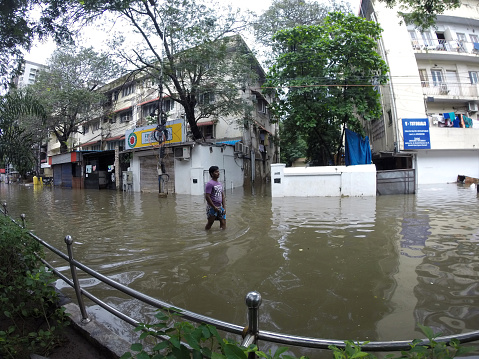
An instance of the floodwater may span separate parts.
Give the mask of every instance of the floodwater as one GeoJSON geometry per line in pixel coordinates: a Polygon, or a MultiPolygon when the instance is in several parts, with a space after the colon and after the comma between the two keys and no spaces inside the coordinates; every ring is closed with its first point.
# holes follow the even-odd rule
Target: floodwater
{"type": "MultiPolygon", "coordinates": [[[[137,290],[185,309],[239,325],[246,325],[245,295],[252,290],[260,292],[263,299],[260,311],[260,329],[290,334],[320,338],[380,341],[424,338],[415,323],[429,326],[445,335],[452,335],[479,329],[479,225],[478,196],[475,189],[457,184],[433,185],[421,188],[416,195],[397,195],[366,198],[271,198],[269,188],[227,190],[227,231],[221,231],[217,222],[209,232],[205,231],[205,202],[202,196],[176,195],[160,198],[154,193],[132,193],[103,190],[79,190],[0,184],[0,200],[7,203],[11,215],[19,218],[20,213],[26,214],[28,228],[45,240],[66,253],[65,235],[74,237],[74,258],[95,270],[137,290]]],[[[148,320],[153,311],[84,275],[80,275],[81,286],[140,321],[148,320]]],[[[100,314],[115,331],[122,332],[122,324],[108,315],[100,314]]],[[[50,255],[46,258],[70,275],[64,261],[50,255]]],[[[87,302],[92,311],[100,312],[99,308],[87,302]]]]}

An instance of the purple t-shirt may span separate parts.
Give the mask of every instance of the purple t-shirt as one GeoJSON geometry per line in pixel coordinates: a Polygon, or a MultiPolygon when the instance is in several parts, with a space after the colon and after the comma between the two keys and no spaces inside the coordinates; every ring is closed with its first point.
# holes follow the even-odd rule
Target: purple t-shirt
{"type": "Polygon", "coordinates": [[[213,203],[216,207],[221,207],[222,205],[222,197],[223,187],[221,183],[213,180],[211,180],[206,184],[205,189],[205,193],[209,193],[211,199],[213,203]]]}

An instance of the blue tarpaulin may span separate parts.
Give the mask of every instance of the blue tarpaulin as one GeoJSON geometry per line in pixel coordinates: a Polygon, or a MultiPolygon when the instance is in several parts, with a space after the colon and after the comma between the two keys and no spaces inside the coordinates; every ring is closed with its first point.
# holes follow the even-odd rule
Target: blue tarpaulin
{"type": "Polygon", "coordinates": [[[371,164],[372,162],[372,158],[368,135],[363,139],[357,134],[351,130],[345,129],[345,162],[346,166],[352,165],[371,164]]]}

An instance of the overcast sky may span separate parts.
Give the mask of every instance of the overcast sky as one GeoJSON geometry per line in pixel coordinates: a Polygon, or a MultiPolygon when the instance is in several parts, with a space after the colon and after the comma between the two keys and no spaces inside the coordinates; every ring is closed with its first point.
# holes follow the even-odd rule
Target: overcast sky
{"type": "MultiPolygon", "coordinates": [[[[25,59],[34,62],[44,64],[55,49],[55,44],[50,40],[45,43],[36,44],[29,53],[25,55],[25,59]]],[[[244,10],[248,10],[248,9],[257,13],[261,13],[269,7],[273,0],[219,0],[225,3],[229,2],[234,7],[238,7],[244,10]]],[[[103,37],[98,32],[92,31],[85,31],[85,38],[86,46],[92,45],[95,47],[101,46],[102,42],[106,40],[106,38],[99,40],[103,37]]],[[[361,0],[348,0],[350,3],[354,14],[358,14],[358,10],[361,0]]]]}

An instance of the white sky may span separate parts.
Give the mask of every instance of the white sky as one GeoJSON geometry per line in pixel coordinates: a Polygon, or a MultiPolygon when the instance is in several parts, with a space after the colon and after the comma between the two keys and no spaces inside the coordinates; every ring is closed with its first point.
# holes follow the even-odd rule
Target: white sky
{"type": "MultiPolygon", "coordinates": [[[[53,41],[51,40],[44,43],[38,43],[34,45],[29,53],[25,55],[25,59],[37,63],[45,64],[47,59],[51,56],[56,47],[53,41]]],[[[257,13],[261,13],[269,7],[273,0],[219,0],[221,1],[229,3],[234,7],[238,7],[244,10],[250,10],[257,13]]],[[[106,37],[93,30],[86,31],[84,33],[86,47],[91,45],[97,48],[100,48],[102,43],[106,41],[106,37]]],[[[347,0],[351,5],[354,14],[357,14],[361,1],[362,0],[347,0]]]]}

